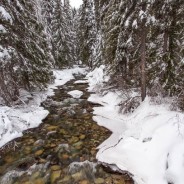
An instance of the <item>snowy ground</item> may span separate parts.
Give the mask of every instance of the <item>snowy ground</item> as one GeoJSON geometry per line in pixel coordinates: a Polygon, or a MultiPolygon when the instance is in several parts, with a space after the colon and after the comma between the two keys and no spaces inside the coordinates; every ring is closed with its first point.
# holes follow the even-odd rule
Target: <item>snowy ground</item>
{"type": "MultiPolygon", "coordinates": [[[[112,135],[103,143],[99,147],[99,151],[97,155],[98,160],[105,163],[115,165],[121,170],[130,172],[133,176],[133,178],[137,184],[166,184],[170,183],[177,184],[184,184],[184,113],[169,110],[169,104],[164,104],[156,105],[148,97],[133,113],[124,115],[119,113],[119,108],[118,103],[125,99],[123,93],[117,91],[115,92],[109,92],[103,96],[100,93],[92,94],[88,100],[103,105],[102,107],[94,107],[94,115],[93,119],[100,125],[105,127],[112,131],[112,135]]],[[[90,85],[89,90],[92,91],[99,91],[99,87],[103,82],[108,80],[103,71],[104,66],[99,67],[87,75],[88,80],[90,85]]]]}
{"type": "Polygon", "coordinates": [[[78,90],[74,90],[67,93],[72,96],[74,98],[80,98],[83,94],[83,92],[78,90]]]}
{"type": "Polygon", "coordinates": [[[73,74],[77,74],[80,73],[84,74],[86,71],[86,69],[75,66],[74,68],[70,69],[66,69],[61,71],[57,70],[54,70],[55,82],[51,85],[50,85],[46,91],[42,92],[37,92],[30,94],[28,92],[22,91],[22,95],[21,95],[19,100],[23,101],[28,102],[22,105],[13,106],[15,107],[0,106],[0,147],[1,147],[7,143],[15,138],[22,136],[22,132],[27,129],[37,127],[48,114],[49,113],[48,111],[43,109],[43,107],[40,107],[41,102],[45,100],[48,96],[50,96],[54,94],[53,90],[57,86],[65,84],[65,83],[74,78],[73,74]]]}

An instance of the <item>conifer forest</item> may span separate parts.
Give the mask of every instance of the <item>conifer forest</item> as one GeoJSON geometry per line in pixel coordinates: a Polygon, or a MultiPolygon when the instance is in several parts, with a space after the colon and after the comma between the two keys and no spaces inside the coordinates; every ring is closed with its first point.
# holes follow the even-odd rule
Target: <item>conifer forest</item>
{"type": "Polygon", "coordinates": [[[184,0],[84,0],[79,8],[75,8],[69,0],[0,0],[0,184],[184,184],[184,52],[184,0]]]}

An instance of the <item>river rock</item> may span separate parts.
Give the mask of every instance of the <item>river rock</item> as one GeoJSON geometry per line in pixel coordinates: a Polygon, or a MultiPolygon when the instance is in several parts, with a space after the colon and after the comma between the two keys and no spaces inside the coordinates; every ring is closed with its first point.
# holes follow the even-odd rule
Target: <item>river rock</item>
{"type": "Polygon", "coordinates": [[[72,174],[72,178],[76,181],[80,181],[80,180],[84,179],[83,173],[82,172],[78,172],[74,174],[72,174]]]}
{"type": "Polygon", "coordinates": [[[52,167],[51,165],[51,170],[54,171],[60,170],[62,168],[58,165],[53,165],[52,167]]]}
{"type": "Polygon", "coordinates": [[[56,147],[57,145],[53,143],[51,143],[50,146],[52,148],[56,147]]]}
{"type": "Polygon", "coordinates": [[[27,154],[31,153],[31,147],[25,147],[24,149],[24,153],[27,154]]]}
{"type": "Polygon", "coordinates": [[[36,141],[33,139],[29,139],[28,142],[28,144],[32,144],[36,141]]]}
{"type": "Polygon", "coordinates": [[[56,180],[59,179],[61,174],[61,170],[57,170],[59,171],[53,171],[51,174],[51,183],[54,184],[55,184],[56,180]]]}
{"type": "Polygon", "coordinates": [[[46,129],[49,131],[54,131],[59,127],[57,126],[48,126],[46,129]]]}
{"type": "Polygon", "coordinates": [[[39,156],[43,154],[44,150],[42,149],[40,150],[39,150],[35,152],[35,156],[39,156]]]}
{"type": "Polygon", "coordinates": [[[34,180],[38,178],[39,178],[40,174],[39,170],[38,172],[33,173],[31,176],[32,179],[34,180]]]}
{"type": "Polygon", "coordinates": [[[69,155],[67,154],[62,154],[61,158],[64,160],[68,160],[69,159],[69,155]]]}
{"type": "Polygon", "coordinates": [[[95,180],[95,184],[104,184],[105,182],[106,181],[102,178],[98,178],[96,179],[95,180]]]}
{"type": "MultiPolygon", "coordinates": [[[[29,181],[25,181],[27,182],[24,182],[24,184],[31,184],[33,183],[29,181]]],[[[20,184],[18,182],[15,183],[20,184]]]]}
{"type": "Polygon", "coordinates": [[[44,143],[45,141],[41,139],[37,140],[34,144],[34,146],[40,146],[44,145],[44,143]]]}
{"type": "Polygon", "coordinates": [[[69,183],[69,182],[71,179],[71,177],[69,176],[65,176],[63,179],[58,181],[58,183],[60,183],[64,184],[69,183]]]}
{"type": "Polygon", "coordinates": [[[89,184],[91,183],[87,180],[83,180],[78,183],[80,184],[89,184]]]}
{"type": "Polygon", "coordinates": [[[84,134],[80,135],[79,139],[80,138],[82,140],[86,138],[86,137],[84,134]]]}
{"type": "Polygon", "coordinates": [[[80,141],[76,143],[75,142],[74,147],[78,150],[80,150],[82,147],[83,143],[84,142],[80,141]]]}
{"type": "Polygon", "coordinates": [[[4,158],[5,162],[9,163],[13,162],[15,158],[11,156],[7,156],[4,158]]]}
{"type": "Polygon", "coordinates": [[[70,144],[75,143],[79,141],[79,138],[77,137],[72,137],[69,141],[70,144]]]}
{"type": "Polygon", "coordinates": [[[47,160],[40,158],[39,161],[40,164],[44,164],[48,161],[47,160]]]}
{"type": "Polygon", "coordinates": [[[45,184],[45,183],[44,179],[40,178],[37,179],[32,183],[37,184],[45,184]]]}
{"type": "Polygon", "coordinates": [[[65,135],[67,132],[66,133],[65,129],[61,129],[59,132],[61,133],[59,134],[65,135]]]}

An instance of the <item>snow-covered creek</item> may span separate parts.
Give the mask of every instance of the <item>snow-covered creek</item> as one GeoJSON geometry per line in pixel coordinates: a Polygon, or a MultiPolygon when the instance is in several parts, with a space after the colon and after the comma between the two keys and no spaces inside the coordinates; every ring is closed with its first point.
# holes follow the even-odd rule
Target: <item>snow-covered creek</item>
{"type": "Polygon", "coordinates": [[[75,76],[76,78],[66,83],[66,84],[55,89],[55,95],[46,99],[42,104],[45,109],[49,110],[49,114],[43,122],[38,128],[30,129],[24,132],[23,137],[18,138],[7,144],[1,152],[0,163],[0,184],[51,184],[55,183],[66,184],[112,184],[129,184],[133,183],[129,177],[121,175],[117,173],[113,173],[99,164],[96,159],[96,148],[105,140],[110,136],[111,132],[108,130],[96,124],[92,119],[92,115],[93,107],[99,105],[88,102],[87,100],[90,94],[86,89],[88,85],[85,83],[74,83],[83,76],[75,76]],[[72,97],[70,93],[68,93],[74,90],[78,90],[82,96],[72,97]]]}

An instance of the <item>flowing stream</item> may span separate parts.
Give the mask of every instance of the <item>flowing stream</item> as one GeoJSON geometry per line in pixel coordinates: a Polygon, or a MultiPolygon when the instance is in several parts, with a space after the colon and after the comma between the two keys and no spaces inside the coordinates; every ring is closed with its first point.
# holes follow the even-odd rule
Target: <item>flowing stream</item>
{"type": "Polygon", "coordinates": [[[93,104],[87,101],[90,94],[86,89],[88,85],[84,83],[75,84],[75,81],[80,79],[84,76],[75,76],[75,80],[70,81],[64,85],[58,87],[55,91],[55,95],[47,98],[47,99],[42,105],[51,112],[38,128],[28,130],[24,132],[22,137],[8,143],[0,152],[0,184],[133,184],[132,180],[126,175],[111,172],[110,170],[102,166],[95,158],[98,145],[110,136],[111,132],[104,128],[97,125],[92,119],[92,115],[93,107],[99,104],[93,104]],[[73,98],[66,93],[73,90],[79,90],[83,92],[83,95],[78,99],[73,98]]]}

